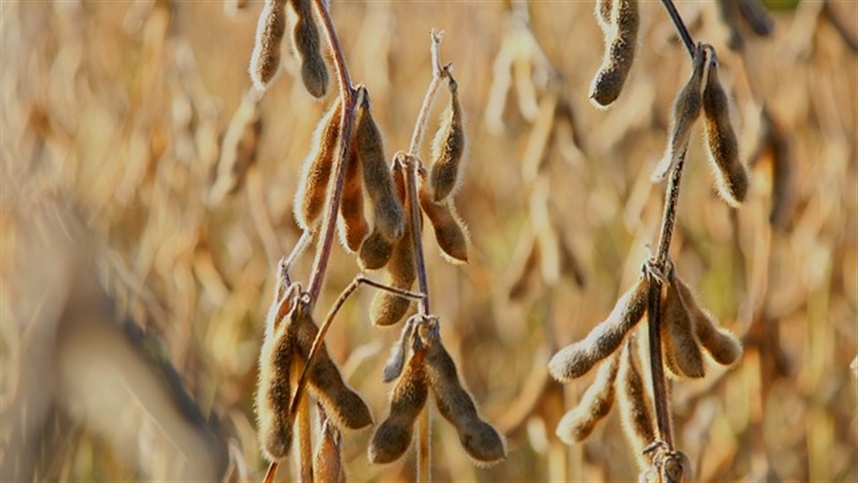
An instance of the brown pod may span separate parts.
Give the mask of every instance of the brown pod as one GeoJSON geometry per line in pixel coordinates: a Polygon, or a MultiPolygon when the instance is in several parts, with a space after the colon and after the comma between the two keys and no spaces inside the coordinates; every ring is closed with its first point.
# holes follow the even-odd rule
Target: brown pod
{"type": "Polygon", "coordinates": [[[506,446],[504,440],[493,427],[479,417],[476,406],[471,396],[460,383],[455,363],[443,346],[436,326],[431,328],[420,326],[421,336],[426,347],[425,364],[428,380],[435,396],[437,407],[442,416],[450,422],[457,430],[461,444],[471,458],[480,463],[487,464],[495,463],[506,458],[506,446]]]}
{"type": "Polygon", "coordinates": [[[637,0],[616,0],[613,28],[614,36],[606,50],[602,65],[593,80],[590,91],[590,100],[596,108],[604,109],[614,102],[619,96],[633,64],[636,48],[640,20],[637,0]]]}
{"type": "Polygon", "coordinates": [[[465,137],[460,104],[457,91],[457,82],[450,76],[448,83],[451,96],[451,104],[444,117],[433,144],[433,160],[429,177],[429,189],[432,201],[439,203],[453,195],[460,185],[461,175],[460,165],[465,146],[465,137]]]}
{"type": "Polygon", "coordinates": [[[313,97],[320,98],[324,96],[327,90],[328,80],[327,67],[321,53],[321,45],[319,33],[312,10],[312,0],[290,0],[290,4],[295,12],[297,19],[292,28],[293,45],[301,63],[302,80],[306,89],[313,97]]]}
{"type": "Polygon", "coordinates": [[[686,151],[694,124],[699,117],[702,107],[702,86],[705,63],[705,50],[699,45],[695,52],[692,74],[688,81],[678,94],[675,100],[671,119],[670,138],[666,152],[662,160],[651,175],[652,181],[661,181],[672,166],[677,163],[680,156],[686,151]]]}
{"type": "Polygon", "coordinates": [[[433,228],[438,245],[445,259],[449,262],[455,264],[467,263],[468,259],[467,248],[468,238],[464,224],[450,200],[437,204],[432,201],[431,196],[424,183],[421,187],[419,194],[421,208],[429,220],[433,228]]]}
{"type": "Polygon", "coordinates": [[[666,483],[682,483],[688,481],[694,481],[694,475],[692,471],[691,461],[686,454],[680,451],[673,451],[665,456],[662,460],[660,466],[660,470],[661,482],[666,483]]]}
{"type": "Polygon", "coordinates": [[[275,290],[275,300],[269,311],[264,339],[259,358],[259,378],[255,400],[260,445],[267,460],[274,462],[284,458],[290,450],[292,439],[292,427],[289,417],[289,411],[291,395],[291,382],[290,377],[295,343],[287,328],[289,324],[283,324],[282,320],[291,301],[279,292],[279,283],[275,290]]]}
{"type": "Polygon", "coordinates": [[[335,154],[338,144],[342,115],[342,104],[338,99],[320,121],[316,129],[312,143],[313,149],[304,162],[294,205],[294,215],[300,227],[305,230],[314,229],[324,208],[335,154]]]}
{"type": "Polygon", "coordinates": [[[642,451],[656,441],[655,422],[650,408],[649,399],[644,381],[641,375],[637,352],[632,338],[626,345],[622,353],[617,382],[621,419],[626,434],[636,454],[641,458],[642,451]]]}
{"type": "Polygon", "coordinates": [[[729,330],[722,328],[714,318],[700,307],[690,288],[677,276],[675,285],[680,296],[692,319],[696,336],[702,346],[712,357],[715,361],[722,365],[730,365],[737,361],[742,355],[742,348],[741,343],[729,330]]]}
{"type": "Polygon", "coordinates": [[[661,313],[661,321],[662,347],[665,363],[673,374],[679,377],[702,378],[705,374],[705,367],[690,315],[675,285],[675,277],[671,277],[670,282],[663,287],[663,307],[661,313]]]}
{"type": "Polygon", "coordinates": [[[264,90],[276,75],[279,67],[282,41],[285,34],[286,24],[286,0],[267,0],[259,16],[254,47],[251,57],[249,73],[255,88],[259,90],[264,90]]]}
{"type": "Polygon", "coordinates": [[[587,373],[597,363],[615,352],[631,329],[641,320],[646,310],[649,286],[648,278],[642,277],[637,283],[621,296],[611,313],[606,319],[589,332],[586,338],[562,349],[552,357],[549,363],[549,371],[554,378],[561,382],[568,382],[587,373]]]}
{"type": "Polygon", "coordinates": [[[376,429],[368,450],[368,458],[371,463],[389,463],[398,459],[407,451],[412,439],[414,423],[425,405],[428,397],[428,389],[422,351],[415,351],[408,363],[403,373],[397,382],[391,396],[389,417],[376,429]]]}
{"type": "Polygon", "coordinates": [[[412,340],[414,329],[414,318],[412,317],[404,326],[397,343],[392,348],[391,353],[383,369],[383,378],[384,382],[391,382],[399,377],[404,366],[406,353],[409,346],[409,341],[412,340]]]}
{"type": "Polygon", "coordinates": [[[361,169],[355,142],[351,142],[346,160],[346,169],[340,208],[340,216],[338,220],[338,230],[342,245],[351,253],[357,252],[366,238],[369,230],[364,214],[361,169]]]}
{"type": "Polygon", "coordinates": [[[595,7],[594,14],[600,27],[605,35],[611,35],[613,29],[612,22],[613,0],[595,0],[595,7]]]}
{"type": "Polygon", "coordinates": [[[563,442],[570,445],[576,442],[581,442],[588,438],[598,423],[606,417],[614,404],[616,392],[615,386],[619,365],[619,352],[615,352],[600,366],[594,381],[584,394],[577,406],[565,414],[558,424],[556,434],[563,442]]]}
{"type": "MultiPolygon", "coordinates": [[[[369,409],[363,399],[344,382],[338,368],[327,352],[326,347],[323,342],[316,355],[308,374],[309,389],[323,407],[331,422],[339,428],[359,429],[372,424],[372,418],[369,409]]],[[[289,331],[293,332],[299,354],[306,361],[318,331],[318,328],[309,314],[309,305],[298,306],[289,331]]]]}
{"type": "Polygon", "coordinates": [[[341,437],[338,431],[326,422],[321,431],[321,440],[316,451],[313,464],[314,480],[327,483],[337,483],[346,481],[341,451],[341,437]]]}
{"type": "Polygon", "coordinates": [[[377,230],[373,230],[371,234],[365,238],[359,249],[358,260],[359,267],[364,270],[376,270],[382,268],[388,263],[393,251],[393,243],[389,241],[377,230]]]}
{"type": "Polygon", "coordinates": [[[707,81],[702,96],[705,125],[711,160],[715,169],[719,194],[730,206],[737,207],[744,201],[747,195],[749,184],[747,173],[739,158],[738,141],[730,118],[728,97],[718,78],[718,64],[717,57],[713,50],[709,60],[707,81]]]}
{"type": "MultiPolygon", "coordinates": [[[[410,289],[417,278],[411,224],[407,217],[404,224],[404,235],[393,244],[392,252],[386,266],[387,270],[387,285],[406,290],[410,289]]],[[[397,323],[405,316],[412,304],[412,300],[387,292],[379,292],[374,296],[370,309],[370,315],[372,323],[377,326],[388,326],[397,323]]],[[[395,171],[394,182],[398,195],[402,196],[405,213],[410,213],[411,207],[411,201],[405,189],[404,167],[397,167],[395,171]]]]}
{"type": "Polygon", "coordinates": [[[405,215],[402,204],[396,194],[392,173],[384,154],[382,135],[372,117],[370,109],[368,94],[365,94],[359,110],[354,142],[358,151],[363,175],[364,187],[372,203],[374,228],[390,241],[394,241],[402,238],[405,228],[405,215]]]}

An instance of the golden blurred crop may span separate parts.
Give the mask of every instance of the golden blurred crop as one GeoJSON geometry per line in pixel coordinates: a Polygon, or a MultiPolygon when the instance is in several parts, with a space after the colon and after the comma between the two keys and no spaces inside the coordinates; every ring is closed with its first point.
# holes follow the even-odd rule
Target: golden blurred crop
{"type": "MultiPolygon", "coordinates": [[[[252,97],[248,69],[261,1],[7,1],[0,2],[0,151],[0,419],[0,481],[258,481],[267,469],[258,445],[253,401],[258,356],[279,257],[289,253],[300,236],[292,208],[302,162],[311,148],[312,134],[333,96],[319,102],[306,93],[296,59],[284,51],[281,72],[260,100],[252,97]]],[[[566,446],[553,433],[560,417],[576,404],[593,375],[563,386],[549,379],[546,362],[559,348],[581,338],[609,313],[616,298],[630,286],[657,240],[664,185],[650,182],[650,173],[664,153],[673,100],[692,66],[661,4],[642,1],[638,53],[623,92],[608,111],[596,110],[588,101],[590,83],[603,57],[603,39],[590,1],[532,1],[525,17],[520,2],[332,1],[331,10],[353,80],[367,84],[388,155],[406,147],[430,76],[429,29],[445,30],[441,58],[452,63],[465,118],[467,165],[456,205],[470,232],[469,264],[452,266],[439,255],[431,230],[424,230],[431,298],[447,345],[484,417],[507,436],[508,460],[484,469],[469,461],[452,426],[434,417],[432,473],[437,481],[632,481],[639,471],[615,413],[584,443],[566,446]]],[[[695,39],[713,44],[719,54],[721,79],[732,96],[733,122],[752,178],[750,196],[740,209],[730,209],[717,195],[701,131],[692,134],[671,255],[681,275],[711,312],[744,341],[744,358],[731,370],[710,366],[704,380],[672,382],[671,396],[677,446],[688,454],[698,480],[858,481],[858,381],[849,368],[858,351],[858,4],[850,0],[800,1],[768,1],[775,28],[768,38],[745,32],[742,50],[729,50],[730,34],[714,2],[679,2],[678,6],[695,39]]],[[[332,358],[367,402],[377,425],[386,415],[391,386],[382,382],[382,367],[400,331],[369,324],[370,288],[362,287],[344,306],[325,339],[332,358]]],[[[366,455],[371,429],[343,433],[343,454],[348,480],[413,480],[415,452],[390,465],[369,465],[366,455]]],[[[318,311],[320,317],[359,271],[355,258],[336,245],[318,311]]],[[[292,278],[307,282],[313,257],[311,248],[292,269],[292,278]]],[[[437,100],[428,126],[432,136],[446,102],[437,100]]],[[[285,482],[297,471],[291,459],[277,477],[285,482]]]]}

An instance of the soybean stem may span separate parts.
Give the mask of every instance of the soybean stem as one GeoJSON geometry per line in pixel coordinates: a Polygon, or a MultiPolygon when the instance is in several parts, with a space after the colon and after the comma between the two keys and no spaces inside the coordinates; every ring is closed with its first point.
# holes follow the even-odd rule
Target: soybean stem
{"type": "Polygon", "coordinates": [[[408,153],[413,157],[419,158],[419,150],[422,144],[430,111],[436,92],[442,81],[447,74],[447,67],[440,65],[440,43],[443,36],[443,32],[437,32],[433,29],[431,32],[432,43],[430,49],[433,75],[425,96],[415,124],[408,153]]]}
{"type": "Polygon", "coordinates": [[[662,0],[662,3],[668,12],[681,39],[685,45],[693,61],[695,53],[695,44],[683,20],[677,10],[672,0],[662,0]]]}

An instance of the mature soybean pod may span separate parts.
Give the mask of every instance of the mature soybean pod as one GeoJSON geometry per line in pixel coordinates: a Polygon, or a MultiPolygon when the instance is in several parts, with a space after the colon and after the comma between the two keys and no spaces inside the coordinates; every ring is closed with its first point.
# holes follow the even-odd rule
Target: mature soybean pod
{"type": "Polygon", "coordinates": [[[662,346],[665,362],[672,373],[678,377],[701,378],[705,375],[705,367],[699,345],[695,335],[691,316],[675,286],[675,276],[663,289],[664,295],[661,316],[662,346]]]}
{"type": "Polygon", "coordinates": [[[314,477],[316,481],[328,483],[343,483],[346,481],[344,468],[341,451],[341,437],[337,430],[325,424],[320,432],[321,440],[318,444],[313,463],[314,477]]]}
{"type": "Polygon", "coordinates": [[[599,25],[608,39],[612,37],[613,33],[612,14],[614,4],[613,0],[595,0],[595,5],[594,14],[599,25]]]}
{"type": "Polygon", "coordinates": [[[286,0],[267,0],[260,14],[257,26],[256,37],[249,68],[249,73],[255,88],[263,91],[276,75],[279,67],[282,41],[285,34],[286,24],[286,0]]]}
{"type": "Polygon", "coordinates": [[[709,57],[707,80],[702,96],[706,132],[710,155],[717,180],[718,192],[730,206],[737,207],[745,200],[749,186],[749,182],[746,170],[739,159],[738,141],[730,118],[728,97],[720,82],[718,75],[718,63],[714,50],[709,57]]]}
{"type": "Polygon", "coordinates": [[[368,458],[371,463],[388,463],[399,459],[407,450],[411,442],[414,423],[425,405],[428,397],[428,389],[426,375],[424,367],[424,355],[422,351],[415,351],[397,382],[391,396],[389,417],[377,428],[368,449],[368,458]]]}
{"type": "Polygon", "coordinates": [[[355,137],[354,141],[358,150],[364,182],[364,187],[372,203],[374,229],[378,230],[388,241],[395,241],[401,238],[405,230],[405,214],[400,200],[396,195],[392,173],[384,154],[382,135],[372,117],[368,94],[365,94],[359,109],[355,137]]]}
{"type": "Polygon", "coordinates": [[[284,458],[290,450],[292,439],[292,426],[289,419],[289,410],[291,395],[290,373],[293,360],[294,342],[286,324],[278,324],[274,327],[275,318],[270,318],[259,359],[259,378],[255,400],[260,445],[267,460],[274,462],[284,458]]]}
{"type": "Polygon", "coordinates": [[[715,361],[722,365],[731,365],[741,357],[743,351],[740,341],[728,330],[720,326],[714,318],[700,307],[691,290],[681,279],[676,278],[676,288],[692,318],[697,338],[702,346],[712,357],[715,361]]]}
{"type": "Polygon", "coordinates": [[[314,229],[325,206],[335,153],[337,149],[342,117],[342,104],[338,99],[318,123],[312,142],[313,149],[304,162],[294,205],[295,217],[299,225],[304,230],[314,229]]]}
{"type": "Polygon", "coordinates": [[[590,91],[590,98],[594,106],[601,109],[606,108],[618,98],[632,66],[635,55],[640,20],[637,0],[616,0],[614,30],[615,34],[606,50],[602,65],[594,78],[590,91]]]}
{"type": "Polygon", "coordinates": [[[449,85],[451,103],[446,113],[433,143],[433,160],[429,177],[429,189],[432,201],[439,204],[455,193],[461,183],[461,162],[465,147],[465,136],[459,99],[457,84],[453,78],[449,76],[448,87],[449,85]]]}
{"type": "Polygon", "coordinates": [[[457,372],[456,365],[442,344],[436,326],[434,336],[425,341],[426,345],[425,366],[429,383],[434,393],[438,410],[458,431],[460,442],[470,457],[480,464],[491,464],[506,458],[506,447],[503,439],[494,428],[479,417],[475,404],[471,396],[460,383],[457,372]]]}
{"type": "Polygon", "coordinates": [[[576,442],[581,442],[588,438],[598,423],[608,415],[614,403],[616,394],[615,385],[619,364],[619,352],[615,352],[606,360],[600,366],[595,380],[586,391],[577,406],[565,414],[558,424],[556,434],[563,442],[570,445],[576,442]]]}
{"type": "Polygon", "coordinates": [[[649,285],[648,277],[642,277],[626,292],[622,295],[607,318],[593,329],[585,338],[562,349],[552,357],[549,363],[549,371],[554,378],[561,382],[568,382],[587,373],[597,363],[615,352],[631,329],[641,320],[646,310],[649,285]]]}
{"type": "Polygon", "coordinates": [[[363,205],[363,194],[360,163],[355,143],[352,141],[346,160],[346,169],[340,208],[340,216],[338,222],[338,229],[341,243],[348,251],[353,253],[359,251],[362,244],[366,238],[369,230],[364,214],[363,205]]]}
{"type": "MultiPolygon", "coordinates": [[[[316,354],[308,375],[309,389],[318,400],[325,410],[330,421],[339,428],[359,429],[372,424],[372,417],[368,407],[361,397],[344,382],[337,366],[331,359],[323,342],[316,354]]],[[[290,325],[290,329],[295,339],[298,352],[305,362],[319,330],[309,314],[309,306],[304,305],[298,308],[290,325]]]]}
{"type": "Polygon", "coordinates": [[[631,338],[623,349],[617,382],[621,419],[626,434],[639,460],[643,460],[642,451],[656,441],[655,422],[650,408],[649,399],[641,372],[635,345],[631,338]]]}
{"type": "Polygon", "coordinates": [[[687,149],[693,125],[699,117],[702,107],[702,86],[705,63],[705,51],[699,44],[695,52],[691,77],[675,98],[671,120],[670,137],[667,150],[662,160],[651,175],[652,181],[660,181],[672,166],[676,164],[679,158],[687,149]]]}
{"type": "Polygon", "coordinates": [[[297,18],[292,28],[292,33],[294,49],[301,63],[302,80],[306,89],[313,97],[320,98],[327,93],[328,77],[327,67],[321,52],[321,45],[319,33],[312,9],[312,0],[289,0],[297,18]]]}
{"type": "Polygon", "coordinates": [[[451,263],[456,264],[467,263],[468,259],[467,248],[468,238],[463,222],[453,206],[450,200],[442,201],[439,205],[432,201],[430,193],[423,184],[419,193],[420,205],[430,222],[433,228],[437,242],[445,259],[451,263]]]}

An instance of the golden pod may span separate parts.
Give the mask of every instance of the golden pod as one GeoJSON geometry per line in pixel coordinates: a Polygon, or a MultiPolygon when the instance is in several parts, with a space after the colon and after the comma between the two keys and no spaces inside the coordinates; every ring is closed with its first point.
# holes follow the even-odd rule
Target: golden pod
{"type": "Polygon", "coordinates": [[[614,403],[616,395],[615,384],[619,366],[619,352],[615,352],[600,366],[594,382],[587,389],[577,406],[565,414],[560,421],[556,429],[556,435],[565,443],[570,445],[576,442],[581,442],[588,438],[598,423],[608,415],[614,403]]]}
{"type": "Polygon", "coordinates": [[[636,346],[634,339],[630,339],[623,349],[617,380],[617,386],[619,393],[619,406],[622,423],[626,434],[640,462],[644,463],[642,451],[656,441],[655,422],[650,407],[650,401],[641,372],[636,346]]]}
{"type": "Polygon", "coordinates": [[[369,229],[364,215],[361,170],[359,159],[355,144],[352,141],[346,161],[346,169],[338,222],[338,230],[342,245],[351,253],[358,252],[367,236],[369,229]]]}
{"type": "Polygon", "coordinates": [[[441,203],[456,192],[460,184],[461,176],[461,162],[465,147],[465,137],[456,81],[450,76],[448,84],[450,92],[451,103],[443,118],[442,122],[432,146],[433,160],[429,177],[429,188],[431,200],[436,203],[441,203]]]}
{"type": "Polygon", "coordinates": [[[323,117],[317,126],[312,143],[313,149],[304,162],[294,204],[295,218],[303,230],[310,230],[315,227],[324,208],[331,176],[334,157],[337,148],[342,116],[342,104],[338,99],[323,117]]]}
{"type": "Polygon", "coordinates": [[[286,0],[267,0],[259,16],[254,47],[251,57],[249,73],[255,88],[259,90],[264,90],[276,75],[279,67],[282,41],[285,34],[286,24],[286,0]]]}
{"type": "Polygon", "coordinates": [[[467,249],[468,238],[464,223],[449,199],[438,204],[432,201],[431,196],[425,184],[423,184],[419,192],[420,206],[432,225],[438,245],[445,259],[451,263],[456,264],[467,263],[468,259],[467,249]]]}

